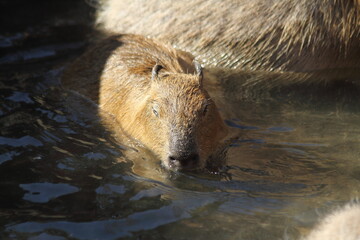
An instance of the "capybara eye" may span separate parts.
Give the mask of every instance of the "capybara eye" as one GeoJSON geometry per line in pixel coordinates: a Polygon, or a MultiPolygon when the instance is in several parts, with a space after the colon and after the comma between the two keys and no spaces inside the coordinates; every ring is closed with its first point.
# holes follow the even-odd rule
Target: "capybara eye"
{"type": "Polygon", "coordinates": [[[153,112],[156,117],[159,117],[159,115],[158,111],[153,108],[153,112]]]}

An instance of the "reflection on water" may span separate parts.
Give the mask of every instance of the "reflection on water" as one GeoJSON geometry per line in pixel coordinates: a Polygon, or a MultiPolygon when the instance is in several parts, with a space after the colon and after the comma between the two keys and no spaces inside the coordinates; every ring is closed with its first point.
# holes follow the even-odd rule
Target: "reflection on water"
{"type": "MultiPolygon", "coordinates": [[[[35,61],[23,58],[20,63],[7,57],[5,65],[0,65],[3,69],[0,86],[0,239],[58,240],[69,239],[280,239],[286,236],[293,240],[310,229],[318,217],[353,198],[360,197],[360,147],[360,117],[358,111],[342,110],[335,104],[322,110],[315,105],[309,108],[308,101],[303,108],[300,99],[291,98],[301,104],[284,103],[280,100],[257,102],[239,100],[229,94],[224,95],[222,113],[229,116],[225,121],[232,132],[241,136],[232,143],[229,151],[226,175],[170,173],[163,169],[142,150],[118,144],[99,122],[96,116],[97,107],[72,93],[62,91],[58,84],[58,78],[62,65],[56,55],[47,55],[41,50],[33,48],[35,61]],[[48,65],[43,68],[44,57],[48,65]]],[[[7,42],[15,41],[22,35],[17,33],[8,37],[7,42]]],[[[10,43],[2,41],[0,47],[8,48],[10,43]]],[[[73,54],[77,51],[70,47],[66,49],[73,54]]],[[[218,93],[225,90],[217,88],[218,93]]]]}

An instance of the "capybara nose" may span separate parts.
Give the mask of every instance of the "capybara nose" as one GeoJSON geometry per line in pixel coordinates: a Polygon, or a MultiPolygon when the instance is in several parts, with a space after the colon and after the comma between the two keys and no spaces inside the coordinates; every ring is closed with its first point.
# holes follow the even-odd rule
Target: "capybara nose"
{"type": "Polygon", "coordinates": [[[192,169],[197,167],[199,162],[199,155],[196,153],[193,153],[189,154],[170,154],[170,156],[168,158],[170,165],[178,166],[185,169],[192,169]]]}

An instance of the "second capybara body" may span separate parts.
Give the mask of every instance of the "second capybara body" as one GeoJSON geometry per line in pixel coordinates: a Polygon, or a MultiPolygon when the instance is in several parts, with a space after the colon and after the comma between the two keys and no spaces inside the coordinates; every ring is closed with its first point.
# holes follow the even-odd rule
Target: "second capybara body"
{"type": "Polygon", "coordinates": [[[353,203],[345,206],[330,214],[320,221],[317,227],[314,228],[306,238],[302,238],[302,240],[360,240],[360,205],[353,203]]]}
{"type": "Polygon", "coordinates": [[[103,6],[99,12],[98,21],[103,29],[108,32],[129,33],[134,33],[165,40],[178,47],[194,54],[209,67],[221,67],[253,70],[307,72],[328,69],[351,68],[360,69],[360,0],[225,0],[221,1],[211,0],[164,1],[160,0],[139,1],[125,0],[105,0],[103,6]]]}
{"type": "Polygon", "coordinates": [[[226,135],[226,130],[215,104],[203,86],[203,76],[201,66],[193,62],[193,57],[189,54],[148,38],[136,35],[117,35],[102,41],[79,58],[63,73],[62,82],[65,87],[76,91],[98,103],[101,110],[112,115],[115,120],[115,126],[111,128],[121,131],[131,138],[139,142],[150,150],[161,159],[164,166],[173,169],[191,169],[202,168],[213,163],[209,162],[216,150],[219,143],[226,135]]]}

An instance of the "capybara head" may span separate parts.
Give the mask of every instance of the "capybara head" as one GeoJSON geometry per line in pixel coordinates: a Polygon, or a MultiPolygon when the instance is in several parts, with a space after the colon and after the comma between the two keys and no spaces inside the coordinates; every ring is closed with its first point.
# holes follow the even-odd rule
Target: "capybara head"
{"type": "Polygon", "coordinates": [[[105,124],[108,128],[140,143],[155,154],[166,168],[177,170],[184,169],[193,169],[206,167],[208,162],[211,166],[220,165],[216,157],[222,148],[218,147],[226,133],[226,129],[215,104],[208,94],[203,85],[203,76],[201,66],[193,63],[193,56],[186,52],[178,50],[155,40],[136,35],[126,34],[111,37],[96,45],[75,62],[67,71],[63,78],[63,84],[96,101],[99,105],[99,113],[105,123],[110,115],[111,120],[105,124]]]}
{"type": "Polygon", "coordinates": [[[225,137],[226,131],[223,122],[214,103],[202,85],[202,71],[199,64],[195,64],[196,68],[197,74],[174,73],[163,71],[161,65],[155,65],[152,71],[151,81],[148,96],[140,115],[139,124],[143,124],[144,132],[140,139],[143,144],[153,150],[153,152],[161,158],[163,165],[167,168],[177,170],[184,169],[188,170],[205,167],[206,161],[214,151],[218,145],[220,140],[225,137]]]}

